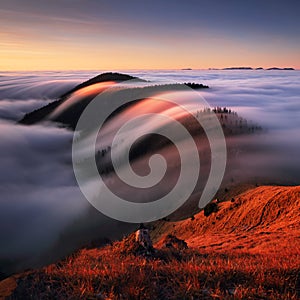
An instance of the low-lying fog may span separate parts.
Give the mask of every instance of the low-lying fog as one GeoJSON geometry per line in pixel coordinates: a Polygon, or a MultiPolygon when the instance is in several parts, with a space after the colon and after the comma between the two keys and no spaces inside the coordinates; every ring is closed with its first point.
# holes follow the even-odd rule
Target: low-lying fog
{"type": "MultiPolygon", "coordinates": [[[[0,206],[0,274],[16,271],[29,266],[50,261],[96,238],[113,238],[120,237],[135,226],[112,220],[97,212],[88,202],[80,192],[73,173],[71,152],[73,132],[53,125],[20,126],[15,124],[24,114],[48,103],[77,84],[96,75],[101,72],[47,72],[38,74],[24,73],[0,73],[0,187],[1,191],[0,206]],[[51,253],[50,259],[44,259],[51,253]]],[[[236,185],[239,178],[244,181],[256,178],[264,178],[266,182],[281,184],[300,184],[300,98],[300,71],[154,71],[124,72],[149,80],[155,80],[183,82],[198,82],[208,85],[210,89],[199,92],[212,107],[216,106],[229,107],[245,118],[259,124],[265,129],[264,133],[250,140],[245,136],[236,141],[245,151],[239,155],[239,162],[231,166],[229,160],[227,168],[229,178],[234,176],[236,185]]]]}

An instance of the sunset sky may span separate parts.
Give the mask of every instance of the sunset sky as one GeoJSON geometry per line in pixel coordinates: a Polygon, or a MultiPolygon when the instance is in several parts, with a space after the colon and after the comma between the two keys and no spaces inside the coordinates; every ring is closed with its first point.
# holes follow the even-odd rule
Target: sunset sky
{"type": "Polygon", "coordinates": [[[237,0],[221,1],[211,0],[203,1],[195,0],[179,1],[169,0],[149,1],[133,0],[129,1],[77,0],[0,0],[0,70],[53,70],[114,69],[172,69],[189,67],[198,69],[207,68],[220,68],[232,66],[274,67],[292,67],[300,69],[300,1],[294,0],[279,1],[264,0],[243,1],[237,0]]]}

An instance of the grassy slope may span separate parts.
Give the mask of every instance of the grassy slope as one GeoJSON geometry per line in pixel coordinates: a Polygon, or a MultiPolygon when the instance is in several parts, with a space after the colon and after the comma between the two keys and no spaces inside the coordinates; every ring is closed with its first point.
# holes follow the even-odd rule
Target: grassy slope
{"type": "Polygon", "coordinates": [[[134,255],[132,239],[132,235],[123,240],[99,249],[84,249],[62,261],[39,270],[32,271],[12,277],[0,283],[0,293],[8,295],[14,290],[9,299],[299,299],[300,294],[300,226],[299,221],[300,199],[300,187],[258,187],[235,197],[235,201],[222,203],[218,212],[204,218],[203,211],[192,219],[176,222],[156,222],[153,234],[157,251],[151,258],[134,255]],[[165,248],[163,242],[164,236],[171,233],[186,240],[189,246],[187,250],[165,248]]]}
{"type": "Polygon", "coordinates": [[[194,247],[208,248],[212,250],[225,250],[244,249],[248,252],[255,253],[267,252],[284,250],[291,246],[300,246],[300,187],[275,187],[263,186],[249,190],[234,198],[234,202],[228,201],[219,204],[219,212],[206,217],[201,213],[195,216],[194,220],[190,219],[175,223],[169,222],[159,222],[153,234],[155,240],[159,240],[162,235],[171,233],[182,239],[186,240],[189,246],[194,247]],[[278,243],[284,238],[285,243],[278,243]]]}

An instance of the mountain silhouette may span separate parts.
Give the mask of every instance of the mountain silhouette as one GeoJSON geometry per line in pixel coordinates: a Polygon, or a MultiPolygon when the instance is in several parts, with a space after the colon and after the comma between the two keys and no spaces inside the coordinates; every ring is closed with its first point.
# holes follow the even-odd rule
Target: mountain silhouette
{"type": "MultiPolygon", "coordinates": [[[[90,79],[74,87],[74,88],[62,95],[56,100],[43,107],[26,114],[19,122],[21,124],[31,125],[45,120],[49,117],[52,112],[67,100],[70,96],[76,92],[93,85],[106,82],[114,82],[118,83],[123,82],[129,80],[137,80],[144,83],[144,80],[125,74],[115,73],[109,72],[111,73],[104,73],[90,79]]],[[[74,106],[72,111],[73,115],[70,114],[61,116],[51,119],[53,121],[60,122],[74,129],[81,113],[84,109],[94,97],[98,94],[98,90],[96,88],[94,94],[93,91],[90,91],[89,95],[81,97],[84,98],[74,106]]]]}
{"type": "MultiPolygon", "coordinates": [[[[145,80],[125,74],[115,73],[103,73],[76,86],[74,88],[62,95],[56,100],[41,108],[26,114],[19,122],[21,124],[32,125],[44,121],[51,121],[60,123],[74,130],[79,119],[82,113],[89,103],[100,93],[114,84],[124,82],[130,80],[134,80],[141,83],[146,82],[145,80]]],[[[208,88],[208,86],[202,84],[191,82],[186,82],[188,83],[175,84],[150,85],[146,87],[128,87],[127,91],[131,91],[131,95],[134,100],[131,102],[118,108],[108,119],[117,114],[129,106],[140,100],[142,100],[140,91],[151,93],[167,91],[168,92],[178,90],[184,85],[193,89],[199,89],[208,88]]]]}

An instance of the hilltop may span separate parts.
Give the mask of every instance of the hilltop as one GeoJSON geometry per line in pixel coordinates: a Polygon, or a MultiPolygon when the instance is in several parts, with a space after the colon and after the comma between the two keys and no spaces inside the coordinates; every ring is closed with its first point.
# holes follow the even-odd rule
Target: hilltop
{"type": "MultiPolygon", "coordinates": [[[[136,80],[144,82],[144,80],[126,74],[114,73],[110,72],[108,73],[104,73],[96,76],[76,86],[67,92],[62,95],[56,100],[42,107],[31,112],[26,114],[19,122],[21,124],[29,125],[37,123],[47,119],[53,111],[61,105],[74,93],[88,87],[99,83],[110,82],[121,82],[129,80],[136,80]]],[[[96,96],[99,91],[98,89],[95,89],[86,100],[88,101],[82,101],[84,105],[81,105],[80,108],[81,112],[84,109],[91,99],[91,98],[96,96]]],[[[77,116],[73,116],[74,119],[77,116]]]]}
{"type": "Polygon", "coordinates": [[[115,242],[101,248],[83,249],[61,261],[40,269],[13,276],[0,283],[0,296],[10,296],[6,299],[160,299],[298,299],[300,292],[299,260],[300,254],[300,222],[299,218],[300,202],[300,187],[282,187],[262,186],[247,191],[222,203],[214,202],[218,209],[205,216],[203,211],[189,219],[178,222],[159,221],[151,225],[153,229],[152,234],[156,251],[152,256],[137,255],[133,250],[134,236],[130,235],[119,242],[115,242]],[[186,241],[188,247],[178,247],[170,242],[166,243],[166,237],[171,235],[186,241]]]}
{"type": "MultiPolygon", "coordinates": [[[[76,86],[67,92],[60,96],[55,100],[44,106],[26,114],[24,116],[18,123],[28,125],[30,125],[45,121],[51,121],[62,124],[74,130],[79,119],[82,113],[87,106],[98,94],[111,87],[115,84],[133,80],[137,83],[147,83],[143,79],[125,74],[108,72],[98,75],[76,86]]],[[[154,85],[149,82],[148,86],[140,87],[128,87],[127,90],[130,91],[133,101],[128,104],[118,109],[115,113],[121,112],[122,110],[140,100],[139,95],[140,91],[146,92],[147,89],[152,92],[173,91],[183,86],[187,86],[194,90],[208,88],[208,86],[202,84],[191,82],[176,84],[168,84],[154,85]]]]}

